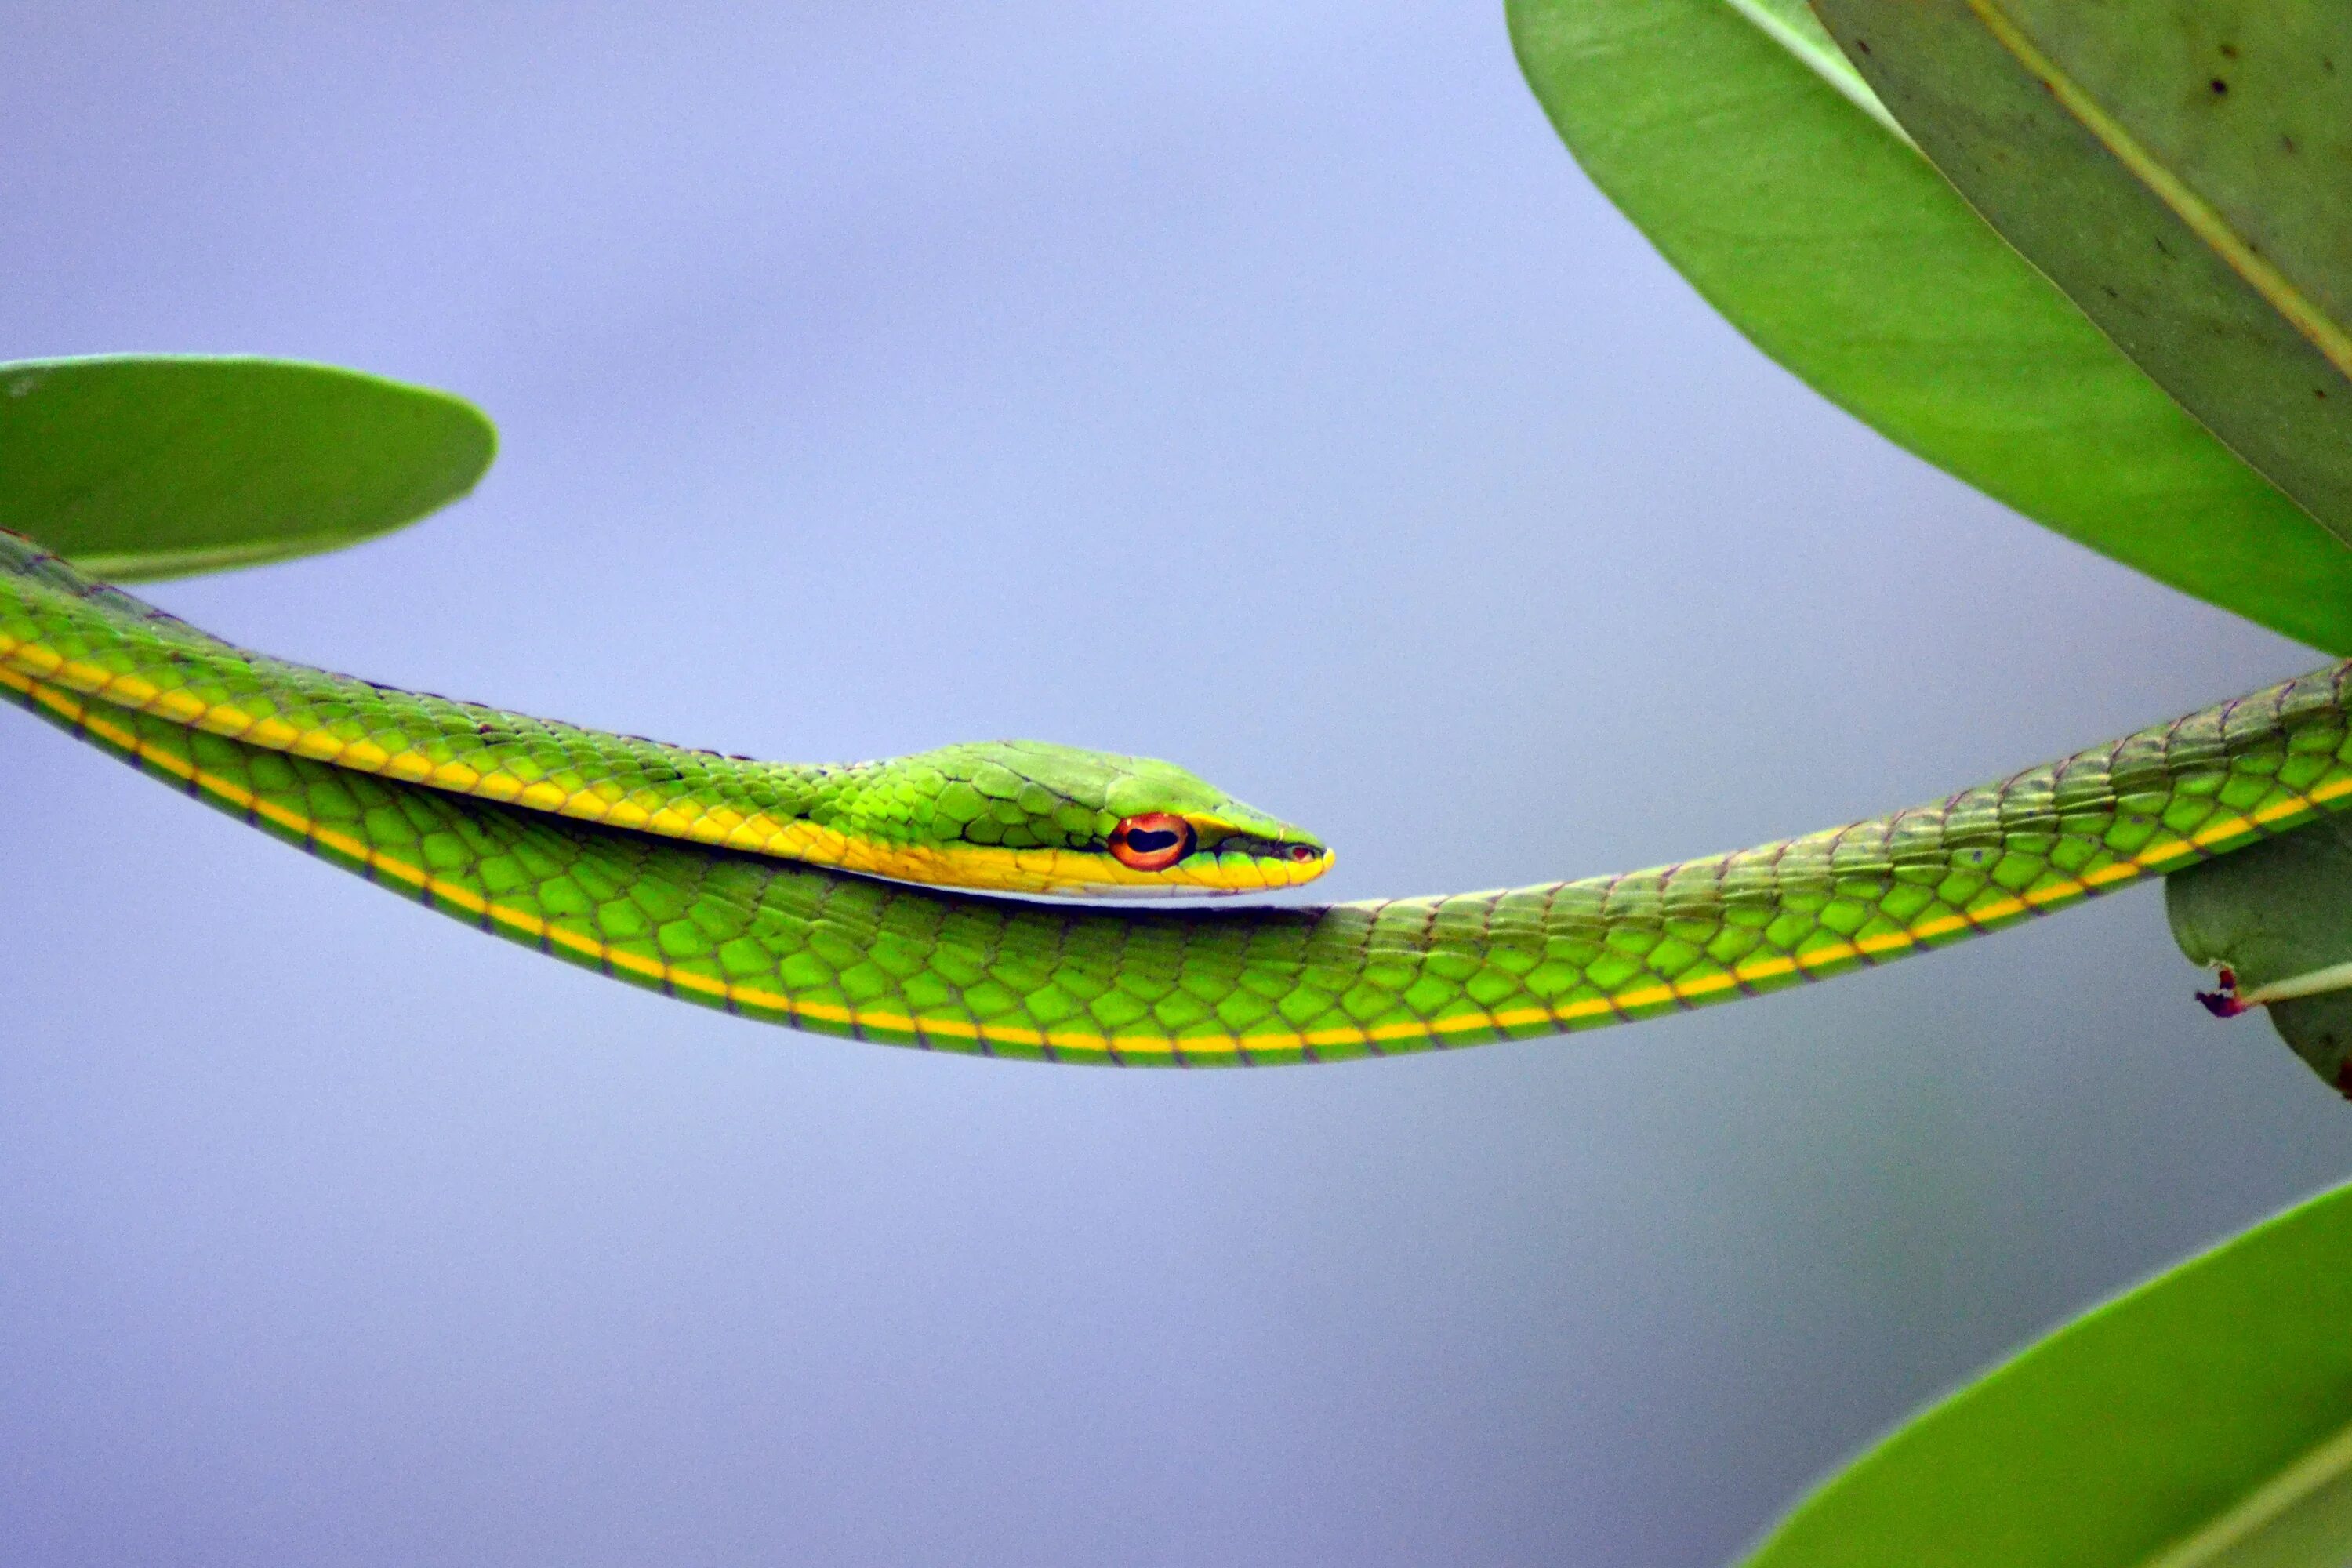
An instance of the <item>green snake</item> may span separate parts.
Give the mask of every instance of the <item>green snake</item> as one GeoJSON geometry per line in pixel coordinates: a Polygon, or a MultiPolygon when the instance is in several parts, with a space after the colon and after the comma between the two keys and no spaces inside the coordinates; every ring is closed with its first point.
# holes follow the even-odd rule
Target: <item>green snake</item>
{"type": "Polygon", "coordinates": [[[2352,799],[2352,660],[1934,803],[1822,832],[1629,874],[1469,894],[1328,905],[1107,910],[1052,895],[1209,894],[1295,886],[1331,864],[1323,843],[1165,763],[1034,743],[955,746],[890,761],[825,767],[769,763],[620,736],[373,684],[241,650],[84,575],[28,541],[0,534],[0,690],[34,713],[246,822],[453,917],[615,977],[749,1017],[891,1043],[1053,1061],[1202,1066],[1327,1060],[1552,1034],[1659,1015],[1823,978],[1984,932],[2287,830],[2352,799]]]}

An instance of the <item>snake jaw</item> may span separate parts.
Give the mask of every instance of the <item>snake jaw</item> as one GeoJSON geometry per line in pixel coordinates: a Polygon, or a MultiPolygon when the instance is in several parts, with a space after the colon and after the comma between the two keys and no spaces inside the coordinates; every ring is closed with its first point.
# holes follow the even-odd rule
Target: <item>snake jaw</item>
{"type": "Polygon", "coordinates": [[[1333,865],[1336,858],[1328,847],[1289,825],[1277,825],[1270,834],[1265,827],[1209,816],[1187,814],[1187,818],[1200,835],[1200,849],[1168,869],[1170,881],[1188,884],[1181,891],[1213,894],[1268,891],[1303,885],[1322,877],[1333,865]]]}
{"type": "Polygon", "coordinates": [[[1203,899],[1268,893],[1299,886],[1325,875],[1336,859],[1328,847],[1299,839],[1272,841],[1234,832],[1232,824],[1206,816],[1186,816],[1202,833],[1201,847],[1172,865],[1155,872],[1137,873],[1113,863],[1097,865],[1097,876],[1087,884],[1045,889],[1047,895],[1082,899],[1203,899]],[[1298,847],[1311,852],[1301,858],[1289,852],[1298,847]],[[1210,835],[1225,834],[1222,844],[1210,835]]]}

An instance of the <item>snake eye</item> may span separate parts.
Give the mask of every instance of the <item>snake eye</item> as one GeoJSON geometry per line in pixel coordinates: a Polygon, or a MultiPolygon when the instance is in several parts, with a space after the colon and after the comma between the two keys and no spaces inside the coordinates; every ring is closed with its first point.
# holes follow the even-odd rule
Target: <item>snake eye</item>
{"type": "Polygon", "coordinates": [[[1304,864],[1318,858],[1319,853],[1314,847],[1304,844],[1294,844],[1287,848],[1286,855],[1288,859],[1295,863],[1304,864]]]}
{"type": "Polygon", "coordinates": [[[1162,870],[1175,864],[1195,847],[1198,837],[1192,826],[1181,817],[1168,813],[1149,813],[1123,819],[1110,835],[1108,845],[1113,857],[1129,868],[1148,872],[1162,870]]]}

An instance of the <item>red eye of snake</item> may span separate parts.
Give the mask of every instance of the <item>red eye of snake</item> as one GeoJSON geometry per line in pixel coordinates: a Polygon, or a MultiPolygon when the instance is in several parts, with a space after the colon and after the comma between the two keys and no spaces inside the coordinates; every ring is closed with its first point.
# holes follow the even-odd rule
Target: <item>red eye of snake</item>
{"type": "Polygon", "coordinates": [[[1129,868],[1148,872],[1160,871],[1175,864],[1195,847],[1198,837],[1192,826],[1181,817],[1168,813],[1148,813],[1123,819],[1109,837],[1108,847],[1113,857],[1129,868]]]}
{"type": "Polygon", "coordinates": [[[1313,847],[1304,844],[1295,844],[1286,850],[1288,858],[1296,863],[1305,863],[1318,858],[1320,852],[1313,847]]]}

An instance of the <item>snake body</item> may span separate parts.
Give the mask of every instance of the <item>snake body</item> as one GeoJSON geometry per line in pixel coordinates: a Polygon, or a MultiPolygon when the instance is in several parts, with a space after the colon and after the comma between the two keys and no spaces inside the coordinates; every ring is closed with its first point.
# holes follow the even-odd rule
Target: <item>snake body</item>
{"type": "MultiPolygon", "coordinates": [[[[755,763],[386,689],[235,649],[16,541],[0,539],[0,692],[58,726],[253,826],[479,928],[667,994],[797,1027],[937,1048],[1062,1061],[1202,1066],[1327,1060],[1557,1033],[1661,1015],[1827,977],[2000,928],[2290,829],[2352,798],[2352,660],[1929,804],[1815,834],[1623,875],[1469,894],[1330,905],[1118,910],[952,891],[853,873],[888,867],[777,858],[836,771],[755,763]],[[763,813],[772,832],[752,843],[738,828],[763,813]]],[[[1267,884],[1328,859],[1314,839],[1202,787],[1198,813],[1267,884]]],[[[1100,837],[1107,804],[1084,824],[1067,798],[1020,820],[1071,818],[1073,845],[1100,837]]],[[[845,838],[891,816],[845,813],[833,819],[845,838]]],[[[1102,761],[1114,781],[1131,760],[1102,761]]]]}
{"type": "Polygon", "coordinates": [[[1171,763],[1029,742],[947,746],[919,755],[853,764],[773,763],[610,733],[369,682],[235,647],[108,585],[89,580],[26,539],[0,534],[0,662],[21,676],[190,728],[393,780],[614,827],[919,882],[1045,895],[1138,896],[1260,891],[1311,879],[1328,867],[1330,852],[1313,836],[1249,807],[1171,763]],[[1121,856],[1121,827],[1141,817],[1180,856],[1121,856]]]}

